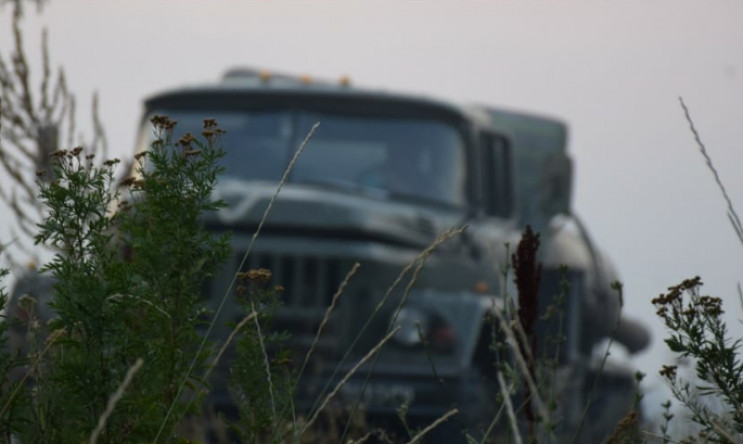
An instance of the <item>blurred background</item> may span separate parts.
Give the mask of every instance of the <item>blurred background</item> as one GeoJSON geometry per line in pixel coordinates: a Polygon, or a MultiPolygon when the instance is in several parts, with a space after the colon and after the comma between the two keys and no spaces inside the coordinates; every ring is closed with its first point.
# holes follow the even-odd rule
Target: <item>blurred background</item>
{"type": "MultiPolygon", "coordinates": [[[[695,143],[678,101],[682,95],[733,201],[743,210],[743,91],[743,3],[734,0],[694,1],[442,1],[245,1],[241,2],[182,0],[174,2],[144,0],[116,1],[50,0],[40,13],[29,3],[23,22],[23,36],[32,71],[41,71],[41,29],[47,26],[52,67],[64,66],[69,87],[77,94],[79,130],[90,131],[90,101],[94,90],[100,94],[100,115],[113,156],[125,158],[132,153],[144,98],[163,89],[217,80],[229,67],[244,66],[329,78],[349,75],[354,85],[499,106],[557,117],[570,124],[570,147],[575,163],[574,206],[596,240],[618,265],[625,287],[626,313],[647,323],[654,333],[653,347],[634,358],[634,364],[648,375],[644,383],[650,405],[666,400],[657,369],[671,358],[662,341],[664,331],[649,300],[684,278],[701,275],[707,293],[722,297],[733,336],[742,337],[741,308],[737,286],[743,275],[743,248],[727,220],[725,203],[695,143]]],[[[13,46],[10,4],[0,8],[0,52],[8,58],[13,46]]],[[[8,178],[2,177],[0,185],[9,186],[8,178]]]]}

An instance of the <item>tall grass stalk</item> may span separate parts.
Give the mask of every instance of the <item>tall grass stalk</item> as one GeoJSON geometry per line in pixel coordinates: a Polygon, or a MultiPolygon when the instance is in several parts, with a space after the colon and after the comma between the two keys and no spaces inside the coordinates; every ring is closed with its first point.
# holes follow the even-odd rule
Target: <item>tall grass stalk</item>
{"type": "Polygon", "coordinates": [[[207,381],[213,370],[218,364],[221,359],[226,352],[230,345],[234,340],[237,335],[245,326],[249,322],[253,320],[257,315],[255,311],[242,319],[232,330],[226,341],[222,345],[214,360],[203,378],[207,381]]]}
{"type": "MultiPolygon", "coordinates": [[[[513,339],[522,344],[528,344],[527,334],[519,317],[514,317],[510,323],[501,323],[501,328],[507,327],[515,334],[513,339]]],[[[521,358],[525,365],[531,366],[536,362],[536,358],[531,347],[521,347],[520,352],[521,358]]],[[[508,299],[509,308],[511,313],[515,313],[517,309],[512,299],[508,299]]]]}
{"type": "MultiPolygon", "coordinates": [[[[584,408],[577,427],[571,441],[573,443],[578,442],[579,437],[583,427],[590,408],[593,402],[593,399],[598,388],[599,382],[607,361],[610,354],[611,347],[613,344],[622,318],[618,316],[608,341],[608,343],[599,366],[599,368],[585,403],[584,408]]],[[[612,288],[616,291],[619,302],[620,310],[623,306],[623,288],[622,284],[618,282],[612,283],[612,288]]]]}
{"type": "MultiPolygon", "coordinates": [[[[497,424],[500,420],[501,416],[507,407],[506,401],[504,401],[498,410],[493,417],[485,432],[480,440],[480,444],[486,444],[490,436],[493,432],[497,424]]],[[[511,384],[510,388],[503,390],[505,389],[500,388],[501,392],[501,396],[512,393],[510,392],[515,389],[515,385],[511,384]]],[[[500,373],[499,378],[499,386],[500,384],[500,380],[503,379],[504,384],[505,382],[501,371],[497,373],[500,373]]],[[[508,397],[508,405],[512,405],[508,397]]],[[[515,422],[511,422],[511,424],[515,424],[515,422]]]]}
{"type": "Polygon", "coordinates": [[[270,363],[265,344],[264,337],[258,318],[258,314],[256,310],[254,301],[251,298],[250,304],[252,311],[252,316],[256,331],[263,359],[263,362],[266,373],[266,379],[268,386],[269,399],[270,399],[273,422],[276,422],[276,409],[270,363]]]}
{"type": "Polygon", "coordinates": [[[360,267],[360,263],[356,262],[351,269],[346,275],[333,296],[331,303],[326,310],[310,347],[306,354],[302,365],[297,375],[297,380],[299,380],[307,366],[317,344],[331,315],[335,308],[338,300],[343,293],[350,280],[356,273],[360,267]]]}
{"type": "Polygon", "coordinates": [[[98,420],[98,424],[91,434],[89,441],[89,444],[96,444],[100,435],[104,429],[107,421],[119,400],[123,397],[125,391],[130,384],[135,375],[141,368],[144,362],[140,357],[128,370],[123,381],[109,399],[105,410],[98,420]]]}
{"type": "MultiPolygon", "coordinates": [[[[699,427],[696,438],[709,442],[731,443],[740,442],[743,435],[743,385],[740,381],[743,374],[740,352],[742,340],[730,338],[723,318],[722,300],[718,297],[699,294],[702,283],[698,276],[668,288],[667,292],[655,298],[652,302],[670,334],[665,340],[667,347],[681,359],[693,361],[695,382],[678,376],[676,365],[663,365],[659,372],[668,386],[673,396],[690,415],[689,419],[699,427]],[[711,407],[708,401],[712,401],[722,407],[722,411],[711,407]]],[[[718,187],[727,207],[727,216],[739,241],[743,247],[743,227],[730,197],[691,117],[690,111],[680,96],[679,102],[697,146],[718,187]]],[[[663,442],[673,442],[669,436],[669,424],[674,415],[670,413],[670,401],[663,404],[665,421],[661,428],[663,442]]],[[[743,305],[743,294],[738,283],[737,288],[739,297],[743,305]]],[[[691,435],[684,438],[681,442],[689,442],[695,438],[691,435]]]]}
{"type": "Polygon", "coordinates": [[[317,409],[313,413],[297,434],[294,441],[295,443],[299,441],[304,433],[312,426],[317,419],[320,412],[324,410],[332,399],[336,396],[338,392],[345,383],[367,362],[376,355],[379,350],[386,344],[399,329],[399,327],[394,328],[386,335],[350,369],[336,385],[334,389],[324,398],[317,409]]]}
{"type": "MultiPolygon", "coordinates": [[[[331,303],[326,310],[309,348],[305,355],[303,362],[299,370],[294,376],[295,380],[291,390],[291,395],[294,396],[306,368],[328,321],[336,306],[339,299],[343,294],[346,287],[351,279],[356,273],[360,267],[360,263],[356,262],[346,275],[339,285],[332,298],[331,303]]],[[[272,432],[270,442],[275,442],[279,429],[283,425],[278,421],[276,421],[272,432]]],[[[292,409],[291,413],[293,426],[297,430],[298,424],[296,414],[293,403],[287,406],[292,409]]],[[[286,413],[282,411],[282,417],[286,413]]]]}
{"type": "MultiPolygon", "coordinates": [[[[540,416],[547,419],[547,410],[542,399],[539,395],[536,382],[532,376],[526,359],[521,352],[518,340],[514,332],[515,328],[512,328],[504,316],[500,311],[496,310],[494,312],[499,324],[501,330],[506,336],[506,343],[509,347],[516,362],[532,394],[540,416]]],[[[513,322],[518,323],[517,317],[513,322]]]]}
{"type": "Polygon", "coordinates": [[[332,382],[355,348],[357,344],[370,325],[374,318],[382,309],[393,292],[409,272],[418,266],[419,262],[431,255],[439,246],[462,232],[466,227],[448,229],[439,236],[409,263],[403,269],[388,288],[381,300],[375,307],[337,365],[328,381],[310,410],[312,412],[316,410],[320,400],[329,389],[332,382]]]}
{"type": "MultiPolygon", "coordinates": [[[[343,293],[350,280],[356,273],[360,267],[360,263],[356,262],[351,269],[346,275],[333,296],[331,303],[326,310],[310,347],[306,354],[302,365],[296,377],[296,382],[292,393],[296,393],[296,389],[309,361],[329,319],[336,306],[338,300],[343,293]]],[[[294,413],[293,416],[295,418],[294,413]]]]}
{"type": "Polygon", "coordinates": [[[497,373],[497,377],[499,384],[501,394],[506,413],[508,417],[512,432],[516,444],[522,444],[521,434],[510,397],[511,395],[510,391],[507,387],[503,373],[499,370],[497,373]]]}
{"type": "MultiPolygon", "coordinates": [[[[392,330],[396,324],[400,312],[406,302],[413,285],[417,282],[418,278],[430,255],[442,244],[454,237],[461,234],[466,228],[466,226],[456,228],[451,228],[442,233],[435,241],[420,254],[412,276],[404,289],[403,294],[394,311],[388,328],[388,332],[392,330]]],[[[374,358],[363,382],[358,398],[355,402],[345,426],[340,440],[343,441],[350,428],[351,420],[359,409],[363,395],[367,388],[377,364],[379,355],[377,354],[374,358]]],[[[388,291],[388,296],[392,291],[392,286],[388,291]]]]}
{"type": "Polygon", "coordinates": [[[455,415],[459,412],[457,408],[453,408],[448,411],[434,421],[422,430],[411,439],[407,444],[414,444],[418,443],[429,433],[444,422],[448,420],[451,416],[455,415]]]}
{"type": "Polygon", "coordinates": [[[704,158],[706,164],[713,175],[716,183],[727,205],[727,216],[735,232],[738,239],[743,247],[743,226],[739,217],[716,168],[713,164],[712,160],[708,153],[705,145],[701,139],[700,135],[695,126],[688,109],[682,97],[678,98],[691,131],[694,137],[700,152],[704,158]]]}
{"type": "Polygon", "coordinates": [[[54,344],[56,340],[65,334],[64,330],[60,329],[58,330],[54,330],[45,343],[45,347],[37,355],[32,363],[26,371],[21,379],[15,384],[14,388],[6,402],[0,410],[0,419],[2,417],[13,403],[33,371],[33,369],[38,367],[42,360],[54,344]]]}

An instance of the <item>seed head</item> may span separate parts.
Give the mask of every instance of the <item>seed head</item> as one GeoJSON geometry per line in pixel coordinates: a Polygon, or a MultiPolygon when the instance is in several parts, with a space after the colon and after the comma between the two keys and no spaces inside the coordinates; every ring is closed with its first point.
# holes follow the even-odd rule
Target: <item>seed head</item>
{"type": "Polygon", "coordinates": [[[121,181],[120,186],[130,186],[134,185],[137,179],[134,177],[129,177],[121,181]]]}
{"type": "Polygon", "coordinates": [[[160,115],[156,115],[152,117],[151,122],[156,128],[164,130],[169,132],[173,130],[177,123],[177,121],[171,119],[166,116],[160,115]]]}
{"type": "Polygon", "coordinates": [[[264,285],[270,281],[272,274],[270,270],[263,268],[257,269],[252,269],[246,272],[240,273],[237,274],[238,279],[251,282],[255,284],[264,285]]]}
{"type": "Polygon", "coordinates": [[[182,146],[185,149],[191,146],[189,145],[196,139],[190,133],[186,133],[179,139],[178,144],[182,146]]]}
{"type": "Polygon", "coordinates": [[[671,365],[672,366],[663,365],[661,371],[660,369],[659,374],[668,380],[672,382],[675,380],[676,376],[677,366],[671,365]]]}

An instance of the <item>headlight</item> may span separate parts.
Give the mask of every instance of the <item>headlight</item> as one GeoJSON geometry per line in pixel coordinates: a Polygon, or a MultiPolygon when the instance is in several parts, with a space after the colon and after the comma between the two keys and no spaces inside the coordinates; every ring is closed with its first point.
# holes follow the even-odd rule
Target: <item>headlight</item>
{"type": "Polygon", "coordinates": [[[405,347],[415,347],[423,345],[430,346],[433,351],[439,352],[448,353],[453,351],[456,343],[456,336],[453,328],[447,321],[440,316],[423,309],[414,307],[402,307],[398,313],[396,321],[394,323],[394,327],[399,327],[392,339],[398,344],[405,347]]]}
{"type": "Polygon", "coordinates": [[[393,336],[393,340],[399,344],[408,347],[413,347],[422,344],[422,339],[427,337],[429,318],[422,310],[411,307],[403,307],[399,310],[394,327],[400,327],[393,336]]]}

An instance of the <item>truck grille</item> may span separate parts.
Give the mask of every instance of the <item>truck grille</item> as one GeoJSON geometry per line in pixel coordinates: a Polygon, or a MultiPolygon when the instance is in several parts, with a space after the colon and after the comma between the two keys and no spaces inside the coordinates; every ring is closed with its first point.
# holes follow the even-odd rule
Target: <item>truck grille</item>
{"type": "MultiPolygon", "coordinates": [[[[284,287],[281,297],[281,306],[274,315],[270,328],[275,331],[288,332],[291,337],[283,344],[290,349],[303,353],[309,348],[316,336],[319,326],[334,295],[352,265],[348,260],[325,256],[270,253],[251,253],[241,271],[260,268],[269,269],[272,274],[271,285],[280,285],[284,287]]],[[[314,356],[329,356],[336,352],[337,340],[333,333],[336,324],[332,320],[327,325],[315,348],[314,356]]],[[[238,264],[242,259],[243,255],[237,254],[235,258],[238,264]]]]}
{"type": "MultiPolygon", "coordinates": [[[[334,258],[312,256],[265,254],[256,254],[249,256],[245,266],[241,271],[259,268],[269,269],[272,273],[272,285],[282,285],[285,289],[282,295],[283,308],[302,308],[314,313],[314,308],[323,311],[330,305],[333,295],[337,290],[347,271],[344,266],[344,261],[334,258]]],[[[242,255],[238,255],[238,260],[242,259],[242,255]]]]}

